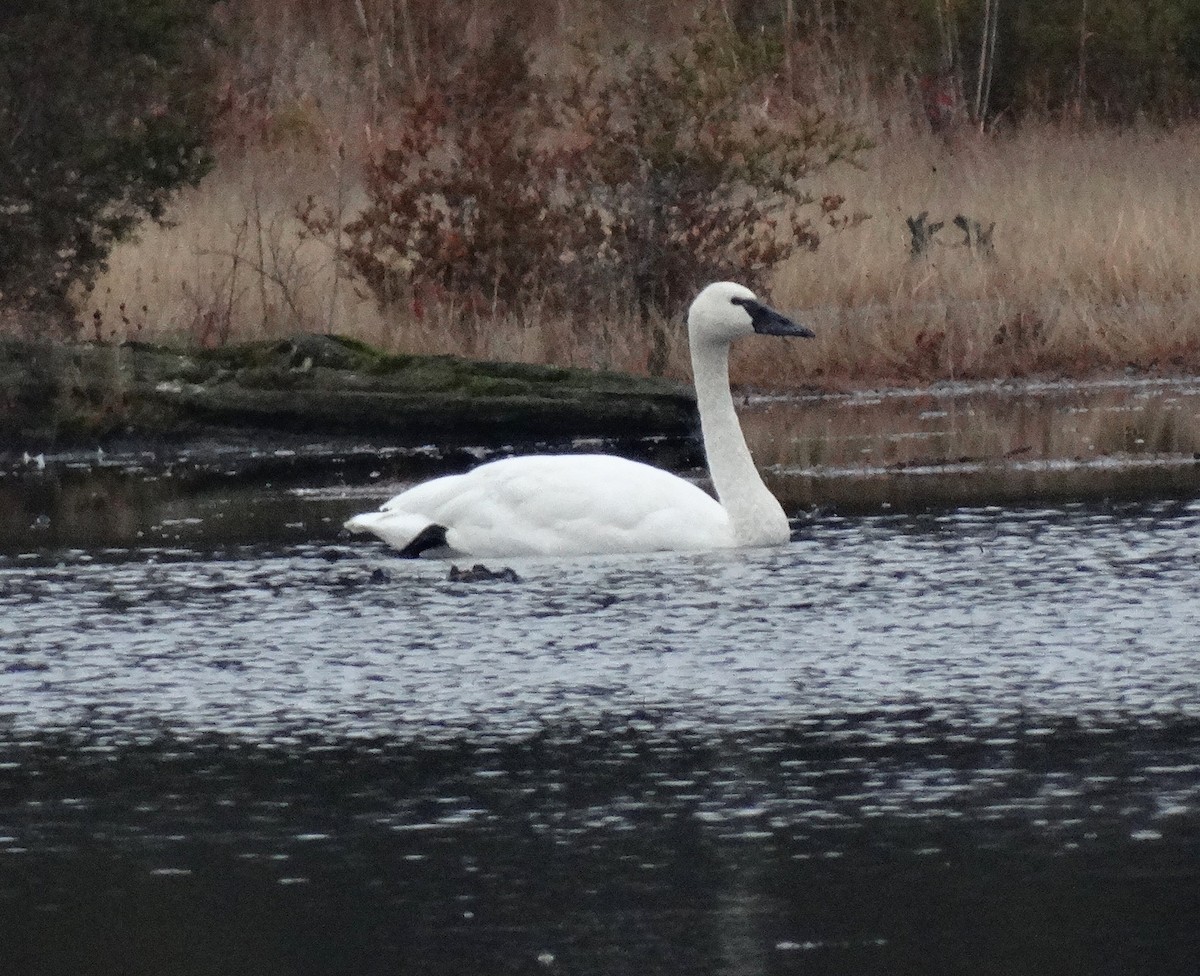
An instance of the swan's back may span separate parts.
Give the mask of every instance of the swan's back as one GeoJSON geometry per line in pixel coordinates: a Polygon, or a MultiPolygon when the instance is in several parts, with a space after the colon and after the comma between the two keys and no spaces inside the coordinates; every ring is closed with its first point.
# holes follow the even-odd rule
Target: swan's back
{"type": "Polygon", "coordinates": [[[372,532],[394,546],[431,526],[445,528],[445,546],[454,551],[484,556],[596,554],[721,548],[735,544],[728,517],[720,503],[696,486],[650,465],[605,455],[552,455],[511,458],[487,463],[467,473],[433,480],[410,489],[387,502],[379,512],[356,517],[347,526],[372,532]]]}

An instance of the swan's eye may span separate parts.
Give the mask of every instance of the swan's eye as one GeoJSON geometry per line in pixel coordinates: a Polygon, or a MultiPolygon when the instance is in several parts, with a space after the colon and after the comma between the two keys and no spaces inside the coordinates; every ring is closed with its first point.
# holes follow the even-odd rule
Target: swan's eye
{"type": "Polygon", "coordinates": [[[743,309],[751,316],[752,322],[763,307],[757,300],[751,298],[737,297],[731,297],[730,303],[743,309]]]}
{"type": "Polygon", "coordinates": [[[760,302],[753,298],[733,297],[730,300],[731,304],[741,307],[751,316],[752,320],[761,314],[765,308],[760,302]]]}
{"type": "Polygon", "coordinates": [[[794,322],[789,318],[753,298],[734,297],[730,299],[731,303],[742,307],[749,313],[754,331],[760,334],[806,337],[810,338],[815,335],[811,330],[794,322]]]}

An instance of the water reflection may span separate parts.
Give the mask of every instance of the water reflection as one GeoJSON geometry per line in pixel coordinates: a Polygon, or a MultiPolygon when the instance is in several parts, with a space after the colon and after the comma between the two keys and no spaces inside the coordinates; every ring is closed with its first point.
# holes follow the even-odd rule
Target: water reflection
{"type": "MultiPolygon", "coordinates": [[[[1190,973],[1200,946],[1200,694],[1195,587],[1200,522],[1196,383],[1146,383],[1009,391],[987,388],[756,404],[742,414],[753,449],[789,509],[836,508],[797,522],[793,545],[766,552],[519,564],[521,582],[452,583],[442,566],[402,564],[381,548],[337,540],[341,519],[405,481],[466,467],[506,450],[296,443],[51,455],[44,470],[9,456],[0,479],[0,972],[25,973],[618,973],[1190,973]]],[[[700,462],[694,442],[618,446],[686,474],[700,462]]]]}
{"type": "Polygon", "coordinates": [[[1111,498],[1169,497],[1200,492],[1200,380],[1148,380],[1086,384],[950,385],[928,391],[899,391],[771,402],[742,416],[755,457],[769,469],[771,486],[792,509],[833,504],[844,510],[871,511],[886,503],[898,507],[1111,498]]]}
{"type": "Polygon", "coordinates": [[[298,504],[290,489],[298,485],[372,485],[384,477],[427,477],[451,467],[477,463],[474,455],[460,449],[408,448],[347,442],[327,443],[281,436],[263,444],[232,442],[198,442],[189,446],[160,445],[153,449],[138,445],[101,452],[68,451],[49,455],[43,469],[12,454],[0,468],[0,550],[81,548],[209,543],[216,545],[273,541],[296,541],[336,532],[334,520],[348,505],[315,517],[312,508],[298,504]]]}

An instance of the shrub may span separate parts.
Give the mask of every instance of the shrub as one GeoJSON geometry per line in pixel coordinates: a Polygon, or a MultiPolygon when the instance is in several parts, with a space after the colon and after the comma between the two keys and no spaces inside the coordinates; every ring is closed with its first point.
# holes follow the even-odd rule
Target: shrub
{"type": "Polygon", "coordinates": [[[342,256],[382,303],[431,295],[491,311],[516,311],[532,300],[542,310],[583,313],[618,302],[648,315],[675,312],[702,282],[733,277],[753,285],[797,248],[816,249],[824,231],[863,219],[843,215],[841,197],[815,194],[811,178],[839,160],[853,161],[866,142],[820,113],[796,110],[779,117],[768,109],[779,46],[708,25],[668,52],[631,48],[616,59],[621,70],[605,70],[609,61],[587,54],[566,78],[553,79],[535,74],[513,32],[500,32],[492,44],[467,59],[449,82],[402,107],[399,135],[367,168],[368,206],[340,230],[330,214],[310,200],[300,215],[312,233],[340,233],[342,256]]]}
{"type": "Polygon", "coordinates": [[[207,14],[206,0],[7,0],[0,8],[0,209],[0,310],[63,325],[71,321],[70,291],[73,285],[89,286],[104,266],[111,247],[146,218],[161,219],[173,190],[198,180],[210,164],[205,145],[204,48],[198,41],[207,14]]]}

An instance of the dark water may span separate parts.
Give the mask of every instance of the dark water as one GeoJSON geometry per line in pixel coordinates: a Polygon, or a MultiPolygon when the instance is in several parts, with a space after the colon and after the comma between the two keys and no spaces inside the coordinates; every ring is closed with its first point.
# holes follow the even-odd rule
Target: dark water
{"type": "MultiPolygon", "coordinates": [[[[519,582],[450,583],[445,565],[401,563],[375,544],[339,538],[340,522],[410,480],[465,467],[507,449],[284,441],[58,452],[39,460],[0,452],[0,975],[253,974],[1075,974],[1195,974],[1200,938],[1200,382],[1152,381],[1084,387],[972,387],[761,404],[743,414],[751,446],[795,520],[791,546],[753,553],[514,563],[519,582]]],[[[702,460],[694,443],[625,444],[620,451],[687,473],[702,460]]]]}
{"type": "Polygon", "coordinates": [[[140,512],[127,528],[138,541],[110,547],[30,534],[0,554],[0,972],[7,974],[561,973],[565,974],[1194,973],[1200,949],[1200,504],[1187,498],[797,518],[793,543],[777,551],[513,564],[520,582],[450,583],[444,565],[401,563],[373,544],[338,541],[334,526],[361,498],[246,487],[208,493],[202,513],[140,512]]]}

